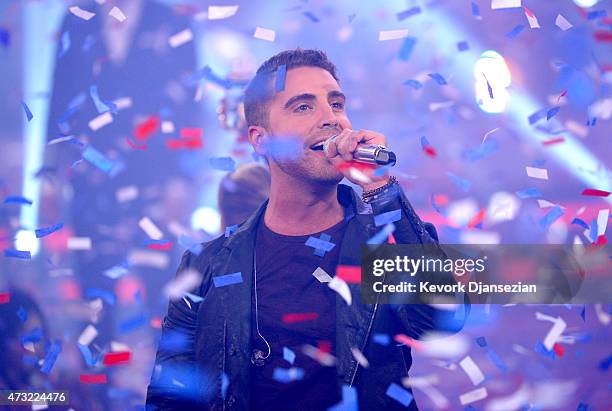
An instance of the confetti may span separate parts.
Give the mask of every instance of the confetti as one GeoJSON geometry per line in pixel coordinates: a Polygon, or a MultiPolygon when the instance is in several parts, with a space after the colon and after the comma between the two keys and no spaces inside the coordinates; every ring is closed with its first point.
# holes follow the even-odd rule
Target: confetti
{"type": "Polygon", "coordinates": [[[9,196],[4,199],[4,204],[20,204],[31,205],[33,204],[32,200],[30,200],[24,197],[18,196],[9,196]]]}
{"type": "Polygon", "coordinates": [[[485,347],[487,346],[487,342],[485,337],[478,337],[476,340],[477,344],[481,347],[485,347]]]}
{"type": "Polygon", "coordinates": [[[88,237],[70,237],[67,241],[67,249],[72,250],[91,250],[92,248],[92,242],[90,238],[88,237]]]}
{"type": "Polygon", "coordinates": [[[79,379],[81,383],[90,384],[106,384],[107,382],[107,378],[106,374],[80,374],[79,379]]]}
{"type": "Polygon", "coordinates": [[[352,302],[352,298],[348,284],[343,280],[336,275],[328,284],[329,288],[337,292],[344,300],[349,307],[352,302]]]}
{"type": "Polygon", "coordinates": [[[444,77],[438,73],[429,73],[428,76],[434,80],[439,85],[446,85],[448,84],[444,77]]]}
{"type": "Polygon", "coordinates": [[[332,250],[334,248],[335,244],[312,236],[310,236],[307,240],[305,244],[306,246],[314,248],[317,250],[322,250],[328,252],[332,250]]]}
{"type": "Polygon", "coordinates": [[[284,383],[288,383],[294,381],[303,379],[304,374],[304,370],[300,368],[294,367],[287,369],[276,367],[273,372],[272,378],[277,381],[284,383]]]}
{"type": "Polygon", "coordinates": [[[148,139],[158,130],[160,122],[159,117],[155,116],[150,116],[145,120],[138,124],[135,128],[133,133],[137,140],[141,142],[148,139]]]}
{"type": "Polygon", "coordinates": [[[110,16],[116,19],[117,21],[122,22],[126,20],[126,16],[124,14],[118,7],[115,6],[110,10],[109,15],[110,16]]]}
{"type": "Polygon", "coordinates": [[[278,93],[284,91],[287,71],[287,66],[283,64],[283,65],[278,66],[277,71],[276,69],[275,86],[275,93],[278,93]]]}
{"type": "Polygon", "coordinates": [[[10,302],[10,292],[0,292],[0,304],[5,304],[10,302]]]}
{"type": "Polygon", "coordinates": [[[500,9],[513,8],[517,8],[521,7],[521,0],[492,0],[491,3],[491,9],[495,10],[500,9]]]}
{"type": "Polygon", "coordinates": [[[139,197],[139,190],[138,186],[134,185],[123,187],[119,189],[115,192],[115,198],[118,203],[124,203],[132,201],[139,197]]]}
{"type": "Polygon", "coordinates": [[[469,45],[467,41],[461,41],[456,44],[458,51],[460,51],[460,52],[469,50],[469,45]]]}
{"type": "Polygon", "coordinates": [[[409,60],[410,56],[411,55],[415,45],[416,45],[417,39],[414,37],[406,37],[402,44],[402,45],[399,51],[398,56],[401,60],[405,61],[409,60]]]}
{"type": "Polygon", "coordinates": [[[385,225],[400,220],[402,211],[401,209],[398,209],[394,210],[377,215],[374,216],[375,225],[378,226],[385,225]]]}
{"type": "Polygon", "coordinates": [[[472,391],[462,394],[459,398],[461,404],[466,405],[483,399],[487,397],[488,393],[485,387],[481,387],[472,391]]]}
{"type": "Polygon", "coordinates": [[[171,121],[162,121],[161,125],[161,129],[162,133],[166,134],[173,133],[175,130],[175,126],[173,122],[171,121]]]}
{"type": "Polygon", "coordinates": [[[351,352],[356,361],[363,367],[366,368],[370,367],[369,366],[369,362],[367,359],[359,349],[355,347],[351,347],[351,352]]]}
{"type": "Polygon", "coordinates": [[[537,18],[534,13],[525,6],[523,7],[525,15],[527,18],[531,29],[538,28],[540,28],[540,26],[537,18]]]}
{"type": "Polygon", "coordinates": [[[106,366],[118,365],[129,364],[131,357],[131,352],[127,351],[127,352],[106,353],[103,358],[103,365],[106,366]]]}
{"type": "Polygon", "coordinates": [[[148,320],[145,314],[139,314],[119,323],[119,333],[127,333],[135,330],[147,324],[148,320]]]}
{"type": "Polygon", "coordinates": [[[84,20],[88,21],[95,16],[95,13],[90,12],[81,8],[77,6],[73,6],[69,8],[69,11],[74,15],[84,20]]]}
{"type": "Polygon", "coordinates": [[[302,352],[306,355],[315,360],[324,366],[332,366],[336,363],[337,359],[332,355],[318,348],[308,344],[307,344],[302,347],[302,352]]]}
{"type": "Polygon", "coordinates": [[[80,351],[87,366],[91,367],[95,366],[96,362],[88,346],[79,344],[77,344],[78,347],[80,351]]]}
{"type": "Polygon", "coordinates": [[[193,32],[189,29],[185,29],[169,37],[168,42],[171,48],[176,48],[185,44],[189,42],[193,39],[193,32]]]}
{"type": "Polygon", "coordinates": [[[454,185],[464,192],[468,192],[470,188],[472,183],[469,181],[460,177],[449,172],[446,172],[447,176],[450,178],[454,185]]]}
{"type": "Polygon", "coordinates": [[[387,240],[388,236],[395,231],[395,225],[392,223],[390,223],[369,239],[368,238],[367,244],[380,244],[387,240]]]}
{"type": "Polygon", "coordinates": [[[401,29],[399,30],[387,30],[379,31],[378,41],[385,41],[401,39],[407,37],[409,32],[408,29],[401,29]]]}
{"type": "Polygon", "coordinates": [[[574,218],[571,223],[571,224],[578,225],[588,230],[590,228],[588,224],[584,221],[578,218],[574,218]]]}
{"type": "Polygon", "coordinates": [[[342,265],[338,265],[336,269],[336,276],[343,280],[347,283],[354,284],[361,284],[361,267],[359,266],[342,265]]]}
{"type": "Polygon", "coordinates": [[[293,365],[295,361],[296,356],[294,352],[290,349],[286,347],[283,347],[283,359],[287,361],[291,364],[293,365]]]}
{"type": "Polygon", "coordinates": [[[558,106],[556,106],[547,111],[546,119],[549,120],[555,116],[560,111],[560,107],[558,106]]]}
{"type": "Polygon", "coordinates": [[[93,131],[96,131],[105,126],[113,122],[113,118],[112,114],[108,111],[105,112],[92,119],[88,124],[89,128],[93,131]]]}
{"type": "Polygon", "coordinates": [[[138,225],[150,238],[155,240],[159,240],[163,238],[163,234],[159,228],[154,224],[152,220],[145,216],[139,221],[138,225]]]}
{"type": "Polygon", "coordinates": [[[87,346],[97,337],[98,333],[97,329],[92,325],[88,325],[82,332],[79,337],[77,341],[79,345],[87,346]]]}
{"type": "Polygon", "coordinates": [[[564,214],[564,212],[559,205],[555,205],[540,221],[539,223],[540,227],[546,229],[564,214]]]}
{"type": "Polygon", "coordinates": [[[566,140],[562,137],[558,137],[560,138],[556,138],[544,141],[541,143],[545,146],[548,146],[564,142],[566,140]]]}
{"type": "Polygon", "coordinates": [[[411,338],[404,334],[398,334],[394,336],[394,340],[400,344],[410,347],[416,350],[422,350],[423,348],[421,344],[417,341],[411,338]]]}
{"type": "Polygon", "coordinates": [[[390,337],[388,336],[390,335],[377,333],[373,335],[373,341],[380,345],[387,346],[390,344],[390,337]]]}
{"type": "Polygon", "coordinates": [[[603,209],[598,212],[597,223],[597,236],[599,236],[604,235],[606,230],[609,217],[609,214],[610,210],[608,209],[603,209]]]}
{"type": "Polygon", "coordinates": [[[591,196],[606,197],[610,195],[610,192],[608,191],[601,190],[597,189],[593,189],[587,188],[586,190],[585,188],[581,194],[585,196],[591,196]]]}
{"type": "Polygon", "coordinates": [[[436,152],[435,148],[432,147],[428,140],[425,136],[422,136],[420,141],[422,150],[429,156],[432,157],[436,157],[436,152]]]}
{"type": "Polygon", "coordinates": [[[31,256],[30,251],[19,250],[11,249],[5,249],[4,252],[4,256],[7,257],[11,257],[21,259],[30,260],[31,256]]]}
{"type": "Polygon", "coordinates": [[[184,293],[195,288],[201,283],[202,277],[200,273],[193,269],[188,269],[183,271],[166,285],[163,290],[165,295],[171,299],[174,300],[181,298],[184,293]]]}
{"type": "Polygon", "coordinates": [[[407,390],[395,383],[391,383],[386,391],[386,395],[402,404],[403,406],[408,407],[413,400],[412,394],[407,390]]]}
{"type": "Polygon", "coordinates": [[[220,276],[214,276],[213,278],[214,286],[217,288],[223,287],[240,283],[243,281],[241,272],[235,272],[237,273],[228,274],[220,276]]]}
{"type": "Polygon", "coordinates": [[[607,14],[606,10],[592,10],[587,13],[587,19],[589,20],[593,20],[598,19],[602,17],[606,17],[608,15],[607,14]]]}
{"type": "Polygon", "coordinates": [[[561,30],[565,31],[574,26],[560,14],[558,14],[555,20],[555,22],[556,26],[560,28],[561,30]]]}
{"type": "Polygon", "coordinates": [[[516,26],[510,31],[511,32],[506,33],[506,37],[510,38],[511,39],[516,38],[525,28],[525,26],[521,24],[520,24],[516,26]]]}
{"type": "Polygon", "coordinates": [[[311,21],[315,23],[317,23],[321,20],[312,13],[308,11],[304,11],[306,12],[301,13],[305,16],[311,21]]]}
{"type": "Polygon", "coordinates": [[[548,180],[548,173],[547,169],[538,168],[526,166],[525,168],[528,176],[534,178],[539,179],[548,180]]]}
{"type": "Polygon", "coordinates": [[[475,363],[470,356],[466,356],[464,359],[459,362],[460,366],[468,376],[474,385],[480,384],[485,378],[481,370],[475,363]]]}
{"type": "Polygon", "coordinates": [[[11,35],[9,30],[2,27],[0,27],[0,42],[4,47],[8,49],[10,45],[10,43],[11,35]]]}
{"type": "Polygon", "coordinates": [[[21,101],[22,106],[26,115],[27,121],[29,122],[33,119],[33,115],[29,108],[26,104],[25,102],[21,101]]]}
{"type": "Polygon", "coordinates": [[[522,190],[516,192],[517,196],[522,199],[533,198],[541,197],[542,195],[539,189],[535,188],[530,188],[522,190]]]}
{"type": "Polygon", "coordinates": [[[268,41],[273,42],[275,41],[276,34],[274,30],[264,28],[260,27],[256,27],[253,37],[259,39],[268,41]]]}
{"type": "Polygon", "coordinates": [[[287,313],[282,315],[282,322],[287,324],[300,323],[298,322],[311,321],[317,319],[320,315],[317,313],[287,313]]]}
{"type": "Polygon", "coordinates": [[[473,17],[477,20],[481,20],[482,18],[478,4],[473,1],[471,3],[471,12],[473,17]]]}
{"type": "Polygon", "coordinates": [[[509,371],[507,366],[501,359],[493,350],[489,350],[486,355],[493,364],[499,369],[503,372],[509,371]]]}
{"type": "Polygon", "coordinates": [[[91,300],[99,298],[109,305],[114,305],[116,301],[116,298],[114,294],[108,291],[97,288],[87,288],[85,292],[86,299],[91,300]]]}
{"type": "Polygon", "coordinates": [[[229,157],[216,157],[208,159],[212,168],[217,170],[226,171],[230,172],[235,170],[235,166],[236,164],[233,158],[229,157]]]}
{"type": "Polygon", "coordinates": [[[231,6],[208,6],[208,11],[207,15],[209,20],[214,20],[225,19],[234,16],[237,12],[239,8],[239,5],[233,5],[231,6]]]}
{"type": "Polygon", "coordinates": [[[63,223],[59,223],[49,227],[34,230],[37,238],[41,238],[53,233],[59,230],[63,227],[63,223]]]}
{"type": "Polygon", "coordinates": [[[312,275],[321,283],[329,283],[332,279],[332,277],[320,267],[317,267],[315,271],[314,271],[312,275]]]}
{"type": "Polygon", "coordinates": [[[61,351],[61,341],[53,341],[50,346],[42,364],[40,369],[42,373],[46,374],[50,373],[61,351]]]}
{"type": "Polygon", "coordinates": [[[421,8],[417,6],[416,6],[399,13],[397,13],[397,17],[398,21],[400,21],[405,20],[405,19],[421,13],[421,8]]]}
{"type": "Polygon", "coordinates": [[[411,79],[404,82],[403,83],[404,85],[408,85],[409,86],[415,90],[418,90],[423,87],[422,83],[416,80],[411,79]]]}

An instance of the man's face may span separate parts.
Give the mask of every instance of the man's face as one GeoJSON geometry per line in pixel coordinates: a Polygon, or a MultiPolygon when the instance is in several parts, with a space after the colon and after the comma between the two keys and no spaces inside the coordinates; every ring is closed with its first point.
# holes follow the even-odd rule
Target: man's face
{"type": "Polygon", "coordinates": [[[328,160],[323,151],[316,151],[309,148],[314,144],[326,139],[346,128],[352,128],[345,110],[345,98],[338,83],[328,71],[317,67],[298,67],[287,71],[284,91],[275,94],[269,104],[269,119],[268,130],[270,139],[296,139],[299,144],[298,155],[289,157],[270,153],[269,157],[271,168],[275,165],[284,173],[298,178],[325,183],[336,184],[344,177],[328,160]]]}

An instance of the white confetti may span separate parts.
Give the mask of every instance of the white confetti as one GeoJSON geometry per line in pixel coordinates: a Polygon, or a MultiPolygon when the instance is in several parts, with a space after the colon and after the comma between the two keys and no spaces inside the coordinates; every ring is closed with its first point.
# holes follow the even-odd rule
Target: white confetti
{"type": "Polygon", "coordinates": [[[208,19],[211,20],[224,19],[235,15],[238,10],[239,6],[237,5],[233,5],[231,6],[208,6],[208,19]]]}
{"type": "Polygon", "coordinates": [[[558,14],[556,18],[555,23],[561,30],[565,31],[573,27],[573,25],[560,14],[558,14]]]}
{"type": "Polygon", "coordinates": [[[368,368],[369,366],[369,362],[367,359],[360,350],[355,347],[351,347],[351,352],[356,361],[364,368],[368,368]]]}
{"type": "Polygon", "coordinates": [[[543,345],[548,351],[552,350],[554,345],[557,341],[565,329],[566,325],[565,321],[560,317],[558,317],[544,339],[543,345]]]}
{"type": "Polygon", "coordinates": [[[150,238],[155,240],[159,240],[163,238],[163,234],[155,224],[147,217],[143,217],[139,222],[139,226],[150,238]]]}
{"type": "Polygon", "coordinates": [[[399,30],[387,30],[379,31],[378,41],[384,41],[400,39],[407,37],[409,33],[408,29],[401,29],[399,30]]]}
{"type": "Polygon", "coordinates": [[[264,28],[260,27],[256,27],[255,33],[253,35],[254,38],[256,38],[272,42],[274,42],[276,34],[274,30],[264,28]]]}
{"type": "Polygon", "coordinates": [[[319,282],[324,283],[329,283],[332,279],[332,277],[320,267],[316,267],[318,268],[312,274],[319,282]]]}
{"type": "Polygon", "coordinates": [[[491,9],[497,10],[496,9],[514,8],[521,7],[521,0],[492,0],[491,5],[491,9]]]}
{"type": "Polygon", "coordinates": [[[87,21],[94,17],[95,15],[96,14],[80,8],[80,7],[76,6],[73,6],[69,8],[69,11],[74,15],[82,19],[87,21]]]}
{"type": "Polygon", "coordinates": [[[108,111],[107,111],[92,119],[88,124],[89,128],[93,131],[96,131],[101,128],[113,122],[113,118],[112,114],[108,111]]]}
{"type": "Polygon", "coordinates": [[[122,97],[113,101],[113,102],[116,106],[117,110],[121,110],[132,107],[133,103],[132,98],[130,97],[122,97]]]}
{"type": "Polygon", "coordinates": [[[161,126],[162,133],[166,134],[171,133],[172,133],[175,131],[175,127],[173,122],[171,121],[162,121],[161,126]]]}
{"type": "Polygon", "coordinates": [[[176,48],[189,42],[193,39],[193,34],[191,30],[192,29],[185,29],[169,37],[168,41],[169,45],[173,48],[176,48]]]}
{"type": "Polygon", "coordinates": [[[605,210],[601,210],[598,212],[597,225],[597,235],[598,237],[605,234],[609,217],[609,214],[610,210],[608,209],[603,209],[605,210]]]}
{"type": "Polygon", "coordinates": [[[352,302],[352,298],[348,284],[338,276],[334,276],[328,285],[331,289],[335,291],[344,299],[346,303],[350,306],[352,302]]]}
{"type": "Polygon", "coordinates": [[[524,7],[525,16],[526,16],[531,29],[537,28],[541,28],[540,27],[537,17],[526,7],[524,7]]]}
{"type": "Polygon", "coordinates": [[[596,304],[595,307],[595,311],[599,321],[604,325],[607,326],[612,321],[612,317],[602,309],[602,305],[600,304],[596,304]]]}
{"type": "Polygon", "coordinates": [[[123,187],[119,189],[115,193],[116,201],[119,203],[124,203],[135,200],[139,197],[139,190],[138,186],[134,185],[123,187]]]}
{"type": "Polygon", "coordinates": [[[67,248],[71,250],[91,250],[92,246],[91,238],[87,237],[70,237],[67,241],[67,248]]]}
{"type": "Polygon", "coordinates": [[[183,271],[171,281],[165,285],[164,290],[164,294],[168,297],[173,300],[177,299],[183,296],[184,293],[192,290],[200,284],[202,280],[202,275],[197,271],[192,269],[188,269],[183,271]]]}
{"type": "Polygon", "coordinates": [[[85,346],[89,345],[96,337],[98,333],[97,329],[92,325],[88,325],[82,332],[79,337],[78,339],[78,343],[85,346]]]}
{"type": "Polygon", "coordinates": [[[527,166],[525,168],[528,176],[534,178],[539,179],[548,180],[548,174],[547,169],[531,167],[527,166]]]}
{"type": "Polygon", "coordinates": [[[128,345],[124,343],[116,341],[111,341],[111,345],[110,343],[111,348],[111,352],[123,352],[130,351],[130,349],[128,345]]]}
{"type": "Polygon", "coordinates": [[[160,269],[164,269],[168,267],[169,263],[169,258],[167,254],[162,252],[155,251],[149,250],[133,250],[129,253],[128,260],[131,266],[143,266],[156,268],[160,269]]]}
{"type": "Polygon", "coordinates": [[[466,405],[483,399],[487,397],[488,393],[485,387],[482,387],[466,393],[461,395],[460,396],[459,398],[462,405],[466,405]]]}
{"type": "Polygon", "coordinates": [[[481,370],[475,363],[470,356],[466,356],[463,360],[461,360],[459,364],[460,366],[468,376],[474,385],[480,384],[485,378],[481,370]]]}
{"type": "Polygon", "coordinates": [[[124,14],[118,7],[115,6],[110,10],[109,15],[117,20],[117,21],[122,22],[126,20],[126,16],[124,14]]]}

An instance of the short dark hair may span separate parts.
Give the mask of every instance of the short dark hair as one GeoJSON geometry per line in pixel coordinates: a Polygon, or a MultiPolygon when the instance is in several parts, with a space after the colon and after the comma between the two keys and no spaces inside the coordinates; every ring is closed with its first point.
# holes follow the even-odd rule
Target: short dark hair
{"type": "Polygon", "coordinates": [[[287,50],[279,53],[267,60],[259,67],[254,77],[249,83],[245,91],[244,100],[244,108],[246,121],[248,126],[254,125],[267,126],[268,122],[268,102],[273,95],[271,84],[279,67],[285,65],[286,70],[298,67],[319,67],[329,72],[337,82],[339,80],[336,73],[336,67],[327,57],[326,53],[320,50],[298,48],[294,50],[287,50]]]}

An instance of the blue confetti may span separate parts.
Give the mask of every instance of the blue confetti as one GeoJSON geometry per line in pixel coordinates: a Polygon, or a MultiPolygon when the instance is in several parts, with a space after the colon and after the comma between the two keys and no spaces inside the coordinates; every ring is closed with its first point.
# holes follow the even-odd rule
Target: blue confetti
{"type": "Polygon", "coordinates": [[[403,42],[398,54],[399,59],[405,61],[409,60],[411,54],[417,41],[418,40],[414,37],[406,37],[403,42]]]}
{"type": "Polygon", "coordinates": [[[61,47],[60,51],[58,55],[58,59],[61,59],[70,48],[71,44],[71,40],[70,33],[66,31],[62,33],[61,40],[61,47]]]}
{"type": "Polygon", "coordinates": [[[293,365],[296,357],[295,353],[290,349],[286,347],[283,347],[283,359],[287,361],[292,365],[293,365]]]}
{"type": "Polygon", "coordinates": [[[485,158],[491,154],[496,152],[499,148],[498,142],[493,138],[488,138],[481,144],[475,148],[469,149],[462,153],[462,157],[466,159],[467,161],[472,162],[485,158]]]}
{"type": "Polygon", "coordinates": [[[357,388],[346,385],[342,385],[342,401],[327,410],[328,411],[358,411],[357,388]]]}
{"type": "Polygon", "coordinates": [[[43,374],[49,374],[54,365],[61,350],[61,342],[58,340],[52,342],[46,355],[42,365],[40,369],[43,374]]]}
{"type": "Polygon", "coordinates": [[[430,147],[430,144],[428,140],[425,136],[422,136],[420,140],[421,148],[423,149],[427,149],[425,148],[430,147]]]}
{"type": "Polygon", "coordinates": [[[445,173],[447,174],[455,186],[459,188],[461,190],[465,192],[468,192],[470,188],[472,183],[469,181],[449,172],[445,173]]]}
{"type": "Polygon", "coordinates": [[[218,276],[213,277],[214,286],[217,288],[237,284],[243,281],[241,272],[237,272],[235,273],[218,276]]]}
{"type": "Polygon", "coordinates": [[[422,83],[416,80],[411,79],[404,82],[402,83],[405,85],[407,85],[411,87],[415,90],[418,90],[423,87],[422,83]]]}
{"type": "Polygon", "coordinates": [[[27,333],[21,337],[21,344],[24,345],[31,342],[31,343],[35,343],[41,340],[43,336],[43,332],[41,327],[35,327],[27,333]]]}
{"type": "Polygon", "coordinates": [[[86,288],[85,293],[86,299],[90,300],[100,298],[109,305],[115,305],[116,298],[114,294],[108,291],[103,290],[98,288],[86,288]]]}
{"type": "Polygon", "coordinates": [[[512,39],[516,37],[524,30],[526,26],[521,24],[515,27],[509,32],[505,36],[511,39],[512,39]]]}
{"type": "Polygon", "coordinates": [[[5,249],[4,252],[4,256],[6,257],[10,257],[28,260],[32,259],[31,258],[31,256],[30,251],[26,251],[11,249],[5,249]]]}
{"type": "MultiPolygon", "coordinates": [[[[318,239],[328,242],[331,240],[331,236],[325,233],[321,233],[321,234],[318,239]]],[[[320,257],[324,257],[326,250],[324,249],[315,249],[314,252],[315,255],[320,257]]]]}
{"type": "Polygon", "coordinates": [[[113,112],[115,115],[117,112],[116,104],[112,103],[108,104],[102,101],[101,100],[98,94],[97,86],[93,85],[90,88],[90,95],[99,114],[109,111],[113,112]]]}
{"type": "Polygon", "coordinates": [[[538,341],[534,349],[536,352],[541,354],[554,360],[556,356],[553,350],[549,351],[547,350],[541,341],[538,341]]]}
{"type": "Polygon", "coordinates": [[[421,8],[417,6],[416,6],[409,9],[399,13],[397,13],[397,17],[398,21],[401,21],[405,19],[421,13],[421,8]]]}
{"type": "Polygon", "coordinates": [[[59,230],[63,227],[63,223],[59,223],[49,227],[34,230],[37,238],[41,238],[46,236],[59,230]]]}
{"type": "Polygon", "coordinates": [[[516,192],[517,196],[522,199],[533,198],[537,198],[542,196],[542,195],[539,189],[535,188],[526,188],[528,189],[521,190],[516,192]]]}
{"type": "Polygon", "coordinates": [[[390,343],[390,337],[388,336],[390,335],[377,333],[373,335],[373,341],[379,344],[384,346],[388,346],[390,343]]]}
{"type": "Polygon", "coordinates": [[[391,223],[385,226],[377,233],[369,239],[368,238],[367,244],[380,244],[386,241],[387,241],[388,236],[395,231],[395,224],[391,223]]]}
{"type": "Polygon", "coordinates": [[[588,224],[584,221],[583,220],[578,218],[574,218],[571,223],[571,224],[575,224],[581,226],[586,229],[588,229],[590,228],[588,224]]]}
{"type": "Polygon", "coordinates": [[[545,108],[534,113],[528,117],[529,124],[532,125],[537,122],[541,119],[547,116],[548,110],[545,108]]]}
{"type": "Polygon", "coordinates": [[[110,173],[110,172],[113,167],[113,162],[109,160],[101,153],[97,150],[91,146],[85,148],[82,154],[82,157],[106,173],[110,173]]]}
{"type": "Polygon", "coordinates": [[[185,292],[184,295],[185,296],[189,298],[192,302],[197,303],[203,301],[203,298],[200,296],[187,292],[185,292]]]}
{"type": "Polygon", "coordinates": [[[478,4],[472,1],[471,4],[471,8],[472,16],[477,19],[481,19],[480,10],[478,4]]]}
{"type": "Polygon", "coordinates": [[[384,224],[392,223],[401,219],[401,215],[402,211],[401,209],[398,209],[380,214],[374,216],[375,225],[377,226],[386,225],[384,224]]]}
{"type": "Polygon", "coordinates": [[[226,373],[222,373],[222,379],[221,390],[222,398],[225,400],[227,389],[229,386],[229,378],[226,373]]]}
{"type": "Polygon", "coordinates": [[[273,372],[273,379],[280,382],[284,383],[288,383],[294,381],[303,379],[304,374],[304,370],[301,368],[292,367],[294,368],[287,369],[276,367],[273,372]]]}
{"type": "Polygon", "coordinates": [[[598,368],[602,371],[607,371],[610,367],[612,364],[612,355],[604,359],[599,363],[598,368]]]}
{"type": "Polygon", "coordinates": [[[235,170],[235,162],[233,158],[229,157],[214,157],[209,159],[209,163],[212,168],[218,170],[226,171],[230,172],[235,170]]]}
{"type": "Polygon", "coordinates": [[[8,48],[10,45],[10,31],[2,27],[0,27],[0,44],[1,44],[6,48],[8,48]]]}
{"type": "Polygon", "coordinates": [[[493,350],[489,350],[486,355],[495,366],[503,372],[509,371],[507,366],[499,356],[493,350]]]}
{"type": "Polygon", "coordinates": [[[386,391],[386,395],[394,399],[399,402],[406,407],[412,402],[413,398],[412,394],[408,391],[395,383],[391,383],[386,391]]]}
{"type": "Polygon", "coordinates": [[[227,238],[231,236],[238,228],[238,227],[237,223],[236,225],[228,226],[225,228],[225,232],[224,236],[227,238]]]}
{"type": "Polygon", "coordinates": [[[587,307],[583,306],[580,312],[580,317],[582,318],[583,322],[586,321],[585,316],[585,308],[587,307]]]}
{"type": "Polygon", "coordinates": [[[607,11],[602,9],[603,10],[597,10],[589,11],[587,14],[587,18],[588,20],[592,20],[607,16],[607,11]]]}
{"type": "Polygon", "coordinates": [[[592,221],[591,225],[590,236],[591,241],[594,242],[596,241],[598,236],[597,237],[598,230],[597,223],[597,219],[594,218],[592,221]]]}
{"type": "Polygon", "coordinates": [[[311,236],[307,239],[307,240],[305,244],[306,246],[314,248],[318,250],[323,250],[327,252],[331,251],[334,248],[335,244],[328,241],[311,236]]]}
{"type": "Polygon", "coordinates": [[[564,212],[559,205],[555,205],[540,221],[539,224],[542,228],[546,229],[559,218],[564,214],[564,212]]]}
{"type": "Polygon", "coordinates": [[[312,13],[308,11],[304,11],[306,12],[301,13],[313,22],[316,23],[317,23],[321,20],[312,13]]]}
{"type": "Polygon", "coordinates": [[[23,306],[20,306],[16,313],[22,323],[24,323],[27,321],[28,317],[27,311],[25,310],[23,306]]]}
{"type": "Polygon", "coordinates": [[[576,411],[590,411],[591,409],[591,408],[588,404],[581,402],[578,406],[576,411]]]}
{"type": "Polygon", "coordinates": [[[201,253],[203,249],[203,245],[200,243],[194,240],[188,236],[181,234],[178,239],[178,242],[180,246],[184,248],[189,250],[192,253],[197,256],[201,253]]]}
{"type": "Polygon", "coordinates": [[[428,76],[434,80],[439,85],[444,85],[448,84],[444,77],[438,73],[429,73],[428,76]]]}
{"type": "Polygon", "coordinates": [[[463,51],[465,51],[469,49],[469,45],[467,41],[462,41],[457,43],[457,49],[462,52],[463,51]]]}
{"type": "Polygon", "coordinates": [[[546,116],[547,120],[549,120],[555,116],[560,110],[560,106],[557,106],[552,108],[548,111],[546,116]]]}
{"type": "Polygon", "coordinates": [[[237,82],[235,83],[229,79],[225,79],[214,73],[208,65],[196,71],[186,78],[185,83],[188,86],[194,86],[198,84],[203,78],[222,87],[226,89],[232,88],[237,82]]]}
{"type": "Polygon", "coordinates": [[[95,361],[91,352],[91,351],[88,346],[80,344],[77,343],[79,349],[84,359],[86,364],[88,367],[92,367],[95,365],[95,361]]]}
{"type": "Polygon", "coordinates": [[[27,118],[28,123],[29,122],[33,119],[33,115],[29,108],[24,101],[21,101],[21,103],[27,118]]]}
{"type": "Polygon", "coordinates": [[[139,328],[147,324],[147,316],[144,314],[138,314],[138,315],[123,321],[119,323],[119,333],[127,333],[139,328]]]}
{"type": "Polygon", "coordinates": [[[284,91],[286,79],[287,69],[286,65],[282,65],[278,66],[277,70],[276,70],[275,87],[275,93],[278,93],[284,91]]]}
{"type": "Polygon", "coordinates": [[[485,337],[481,336],[483,337],[478,337],[476,340],[477,344],[481,347],[486,347],[487,345],[487,343],[485,337]]]}
{"type": "Polygon", "coordinates": [[[488,80],[484,74],[483,72],[483,75],[485,79],[487,85],[489,96],[492,99],[494,99],[493,91],[491,86],[488,80]]]}
{"type": "Polygon", "coordinates": [[[30,200],[24,197],[18,196],[9,196],[5,198],[4,203],[5,204],[15,203],[18,204],[24,204],[31,205],[33,204],[32,200],[30,200]]]}

